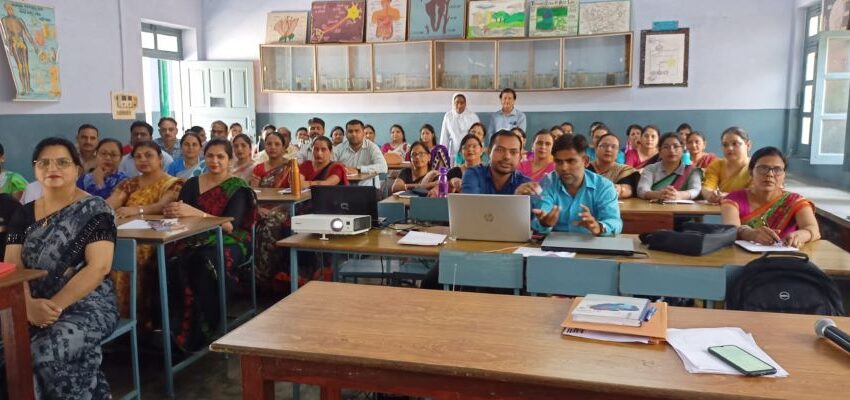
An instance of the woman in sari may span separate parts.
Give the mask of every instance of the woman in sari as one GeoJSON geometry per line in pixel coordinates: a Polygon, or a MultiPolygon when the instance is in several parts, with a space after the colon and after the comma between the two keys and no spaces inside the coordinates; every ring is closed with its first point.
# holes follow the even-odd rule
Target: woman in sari
{"type": "Polygon", "coordinates": [[[694,166],[705,171],[712,162],[717,159],[717,155],[705,151],[707,143],[703,134],[697,131],[694,131],[687,135],[686,145],[690,153],[692,162],[694,166]]]}
{"type": "Polygon", "coordinates": [[[202,143],[200,136],[192,132],[188,132],[181,138],[180,143],[182,153],[182,157],[175,160],[169,166],[167,170],[168,174],[182,179],[186,179],[197,176],[204,172],[205,166],[201,159],[200,155],[202,143]]]}
{"type": "MultiPolygon", "coordinates": [[[[160,214],[166,205],[176,200],[182,185],[182,180],[168,175],[161,168],[162,155],[160,147],[152,141],[141,141],[132,148],[131,156],[140,175],[123,181],[116,186],[111,195],[106,201],[113,209],[117,218],[139,217],[160,214]]],[[[137,318],[140,329],[144,332],[153,329],[153,316],[151,312],[156,292],[152,290],[157,282],[155,270],[154,247],[149,245],[136,245],[137,273],[137,318]]],[[[112,273],[121,316],[129,316],[130,290],[130,281],[128,273],[117,271],[112,273]]]]}
{"type": "Polygon", "coordinates": [[[431,168],[431,155],[426,149],[424,144],[417,141],[410,146],[410,150],[411,166],[402,170],[393,183],[392,192],[405,191],[419,188],[424,189],[430,189],[436,185],[436,173],[431,168]]]}
{"type": "Polygon", "coordinates": [[[639,148],[638,147],[643,128],[637,124],[632,124],[627,128],[626,137],[626,144],[620,149],[624,153],[628,153],[630,150],[639,148]]]}
{"type": "Polygon", "coordinates": [[[231,167],[231,175],[241,178],[247,182],[250,182],[255,164],[252,158],[252,142],[249,136],[245,134],[240,134],[233,138],[232,143],[234,155],[236,159],[231,167]]]}
{"type": "Polygon", "coordinates": [[[786,245],[799,248],[805,244],[819,239],[820,235],[813,204],[801,195],[783,190],[785,173],[787,164],[783,153],[775,147],[765,147],[755,152],[748,165],[748,169],[752,178],[748,188],[731,192],[721,202],[722,223],[738,226],[737,239],[768,245],[780,242],[786,245]]]}
{"type": "Polygon", "coordinates": [[[225,279],[229,287],[236,287],[240,281],[240,271],[234,269],[245,261],[250,253],[251,231],[256,219],[256,196],[244,180],[230,175],[230,163],[233,157],[231,143],[222,137],[208,141],[203,154],[208,171],[199,176],[191,178],[183,185],[177,202],[173,202],[164,207],[163,214],[169,218],[194,217],[230,217],[233,221],[222,224],[225,270],[225,277],[217,276],[218,248],[215,232],[209,232],[179,241],[169,249],[168,273],[169,307],[171,311],[171,336],[178,349],[191,352],[206,347],[217,332],[220,321],[220,305],[217,279],[225,279]]]}
{"type": "Polygon", "coordinates": [[[625,154],[625,164],[631,166],[639,171],[649,165],[657,162],[659,157],[658,145],[659,131],[657,127],[653,125],[648,125],[643,128],[638,147],[630,150],[625,154]]]}
{"type": "Polygon", "coordinates": [[[393,124],[390,129],[390,133],[391,141],[384,144],[381,148],[382,154],[395,153],[402,157],[406,156],[409,150],[409,146],[406,142],[405,133],[402,126],[397,124],[393,124]]]}
{"type": "MultiPolygon", "coordinates": [[[[489,163],[488,149],[485,144],[486,127],[482,123],[478,122],[472,125],[469,130],[467,135],[471,134],[477,137],[479,142],[482,147],[482,152],[480,156],[479,163],[489,163]]],[[[462,165],[466,163],[464,159],[464,155],[465,153],[461,145],[460,151],[456,154],[455,159],[455,165],[462,165]]]]}
{"type": "MultiPolygon", "coordinates": [[[[461,191],[463,175],[467,169],[480,165],[484,147],[482,141],[477,135],[472,134],[468,134],[461,140],[460,147],[462,154],[461,158],[464,162],[455,166],[448,171],[447,176],[449,184],[449,193],[458,193],[461,191]]],[[[429,197],[437,197],[438,193],[438,189],[436,186],[429,191],[429,197]]]]}
{"type": "Polygon", "coordinates": [[[619,145],[619,140],[616,135],[609,133],[599,138],[596,147],[596,159],[590,162],[587,169],[604,177],[613,182],[619,198],[623,199],[635,196],[637,186],[640,179],[640,173],[629,165],[616,163],[619,145]]]}
{"type": "MultiPolygon", "coordinates": [[[[36,399],[111,399],[109,384],[100,367],[102,359],[100,342],[114,331],[118,319],[114,291],[109,277],[116,236],[116,228],[112,211],[102,198],[89,195],[76,187],[75,183],[83,166],[74,145],[64,138],[47,138],[37,145],[32,157],[36,177],[43,187],[43,196],[21,207],[10,222],[5,261],[21,267],[47,271],[46,277],[31,281],[25,287],[26,314],[29,324],[30,344],[36,399]]],[[[22,382],[6,382],[1,388],[17,384],[22,382]]],[[[4,357],[0,348],[0,360],[4,357]]]]}
{"type": "MultiPolygon", "coordinates": [[[[661,137],[660,144],[661,149],[660,154],[661,161],[644,168],[636,190],[640,198],[654,200],[694,200],[700,193],[702,178],[701,170],[692,166],[686,166],[683,161],[683,145],[676,133],[667,133],[661,137]]],[[[640,140],[643,146],[644,137],[640,140]]]]}
{"type": "Polygon", "coordinates": [[[533,148],[533,157],[530,159],[522,159],[518,165],[517,170],[533,180],[539,182],[545,175],[554,170],[554,164],[553,157],[551,153],[552,146],[554,142],[554,137],[550,132],[544,129],[537,132],[534,137],[533,148]]]}
{"type": "Polygon", "coordinates": [[[110,197],[115,187],[122,181],[129,177],[123,172],[118,170],[118,165],[122,156],[121,150],[122,145],[118,140],[107,138],[101,140],[95,149],[95,156],[96,166],[92,171],[80,177],[77,181],[77,187],[93,195],[105,199],[110,197]]]}
{"type": "Polygon", "coordinates": [[[748,166],[750,160],[748,154],[752,144],[747,133],[743,129],[736,127],[729,127],[721,135],[724,158],[713,161],[706,170],[702,191],[702,197],[712,203],[718,203],[730,192],[746,188],[749,184],[751,175],[748,166]]]}
{"type": "Polygon", "coordinates": [[[285,139],[279,132],[270,132],[264,141],[266,153],[268,157],[267,161],[257,164],[253,169],[250,183],[252,187],[281,188],[288,186],[289,174],[289,160],[284,157],[284,147],[285,139]]]}

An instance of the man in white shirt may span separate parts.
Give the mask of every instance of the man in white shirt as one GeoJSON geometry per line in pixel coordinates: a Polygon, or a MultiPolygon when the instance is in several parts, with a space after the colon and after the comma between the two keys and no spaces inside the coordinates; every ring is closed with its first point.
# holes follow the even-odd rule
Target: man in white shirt
{"type": "Polygon", "coordinates": [[[314,117],[308,120],[309,132],[309,142],[305,143],[305,145],[301,145],[298,151],[297,156],[298,162],[300,163],[306,160],[313,160],[312,149],[312,144],[315,138],[319,136],[324,136],[325,130],[325,122],[320,118],[314,117]]]}
{"type": "MultiPolygon", "coordinates": [[[[152,135],[153,127],[144,121],[135,121],[131,126],[131,138],[130,143],[131,147],[135,146],[138,143],[145,141],[152,141],[152,135]]],[[[136,168],[131,149],[129,154],[124,155],[119,166],[119,170],[123,172],[129,177],[134,177],[140,174],[136,168]]],[[[173,159],[168,152],[162,151],[162,168],[164,172],[173,160],[173,159]]]]}
{"type": "MultiPolygon", "coordinates": [[[[346,141],[339,145],[333,147],[333,160],[344,164],[348,175],[373,172],[380,173],[386,173],[388,169],[387,163],[380,149],[374,142],[370,141],[365,138],[364,125],[360,120],[353,119],[346,123],[346,141]]],[[[364,181],[360,181],[360,185],[367,186],[373,183],[369,180],[364,181]]]]}

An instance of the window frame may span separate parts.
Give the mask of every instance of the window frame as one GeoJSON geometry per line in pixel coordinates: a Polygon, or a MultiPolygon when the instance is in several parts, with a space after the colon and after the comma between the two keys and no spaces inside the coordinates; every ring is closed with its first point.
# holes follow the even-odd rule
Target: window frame
{"type": "MultiPolygon", "coordinates": [[[[850,39],[850,31],[829,31],[818,34],[818,46],[816,60],[813,115],[810,142],[809,160],[811,165],[843,165],[845,159],[843,148],[841,154],[835,153],[821,153],[822,135],[823,122],[844,120],[846,125],[849,121],[848,114],[850,107],[843,113],[827,113],[823,112],[825,105],[825,86],[828,81],[837,80],[850,80],[850,71],[844,72],[826,72],[827,66],[826,60],[828,43],[832,39],[850,39]]],[[[847,126],[845,126],[845,148],[847,143],[847,126]]]]}
{"type": "Polygon", "coordinates": [[[182,30],[142,22],[140,34],[146,32],[152,34],[154,39],[154,49],[142,48],[143,52],[143,56],[151,58],[163,59],[177,61],[183,61],[183,49],[182,30]],[[165,35],[175,37],[177,42],[177,52],[163,50],[159,49],[158,36],[156,35],[165,35]]]}

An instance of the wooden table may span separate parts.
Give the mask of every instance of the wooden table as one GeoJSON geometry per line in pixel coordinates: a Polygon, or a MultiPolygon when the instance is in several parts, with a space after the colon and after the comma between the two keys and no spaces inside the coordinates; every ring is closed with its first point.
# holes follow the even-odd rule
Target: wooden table
{"type": "MultiPolygon", "coordinates": [[[[135,239],[138,244],[146,244],[154,246],[156,250],[162,322],[164,362],[166,381],[166,392],[169,397],[174,397],[173,380],[173,375],[192,363],[205,354],[205,352],[197,352],[176,365],[172,365],[172,354],[170,336],[170,325],[166,271],[165,245],[186,238],[209,231],[215,231],[218,250],[218,276],[223,277],[225,268],[221,225],[233,220],[230,217],[187,217],[178,219],[180,223],[184,225],[184,229],[166,232],[162,232],[151,229],[119,229],[117,233],[119,239],[135,239]]],[[[219,279],[219,291],[221,314],[221,334],[227,333],[227,317],[225,279],[219,279]]],[[[137,218],[129,218],[115,221],[117,226],[131,221],[137,218]]],[[[145,216],[145,220],[158,220],[164,218],[161,216],[145,216]]]]}
{"type": "Polygon", "coordinates": [[[289,207],[289,213],[290,217],[296,215],[296,205],[311,199],[311,191],[304,191],[299,194],[285,193],[280,193],[281,189],[273,188],[251,188],[256,192],[258,203],[263,204],[287,204],[289,207]]]}
{"type": "MultiPolygon", "coordinates": [[[[752,378],[740,376],[687,373],[675,351],[668,345],[616,344],[560,336],[560,325],[571,303],[568,299],[406,289],[382,286],[313,282],[212,344],[211,350],[236,354],[241,358],[243,399],[272,399],[275,380],[321,385],[321,399],[340,399],[340,388],[446,399],[646,399],[653,398],[712,399],[816,399],[839,398],[850,374],[850,355],[825,340],[817,338],[812,330],[818,316],[746,312],[670,307],[668,326],[678,328],[737,326],[752,334],[760,347],[791,374],[786,378],[752,378]]],[[[850,327],[850,318],[832,318],[846,330],[850,327]]]]}
{"type": "Polygon", "coordinates": [[[29,326],[26,311],[24,284],[29,281],[40,278],[47,275],[47,271],[41,270],[19,268],[14,271],[0,278],[0,324],[2,324],[2,336],[4,348],[8,394],[10,399],[34,399],[33,378],[33,371],[29,335],[29,326]]]}
{"type": "Polygon", "coordinates": [[[374,181],[379,174],[376,172],[367,172],[365,173],[360,173],[352,175],[348,175],[348,180],[350,184],[358,184],[362,181],[370,180],[370,179],[374,181]]]}
{"type": "Polygon", "coordinates": [[[400,170],[411,167],[411,163],[407,161],[404,162],[400,163],[394,163],[392,164],[388,163],[388,170],[391,171],[396,170],[400,170]]]}

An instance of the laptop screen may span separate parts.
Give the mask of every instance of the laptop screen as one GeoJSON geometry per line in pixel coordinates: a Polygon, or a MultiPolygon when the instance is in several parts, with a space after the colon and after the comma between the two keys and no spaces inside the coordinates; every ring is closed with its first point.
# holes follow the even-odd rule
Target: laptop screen
{"type": "Polygon", "coordinates": [[[374,221],[378,218],[377,211],[378,189],[372,186],[312,186],[311,193],[312,213],[317,214],[370,215],[374,221]]]}

